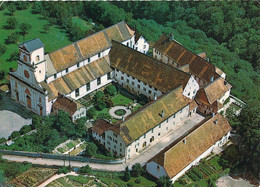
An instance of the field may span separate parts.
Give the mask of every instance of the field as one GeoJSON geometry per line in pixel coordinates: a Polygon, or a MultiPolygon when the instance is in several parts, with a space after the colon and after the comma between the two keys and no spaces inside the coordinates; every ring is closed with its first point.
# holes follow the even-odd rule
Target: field
{"type": "Polygon", "coordinates": [[[20,175],[11,181],[10,184],[15,187],[17,186],[21,187],[25,187],[29,186],[32,187],[37,186],[47,179],[54,175],[57,171],[56,169],[42,168],[31,168],[31,169],[20,175]]]}
{"type": "MultiPolygon", "coordinates": [[[[40,15],[31,13],[31,8],[15,12],[13,17],[16,18],[19,23],[28,23],[33,27],[25,37],[25,41],[30,40],[35,38],[39,38],[44,43],[45,47],[45,53],[53,51],[71,43],[65,31],[57,26],[50,26],[48,33],[44,33],[43,26],[50,23],[46,20],[40,15]]],[[[23,42],[23,38],[21,35],[19,38],[19,42],[16,44],[10,44],[6,45],[5,41],[8,35],[13,32],[20,32],[19,26],[14,30],[7,30],[5,27],[7,19],[11,17],[8,10],[4,10],[0,11],[0,34],[1,32],[0,43],[5,44],[7,48],[7,52],[0,57],[0,72],[2,69],[5,73],[9,72],[9,68],[17,68],[17,61],[9,61],[10,55],[14,52],[18,53],[18,49],[17,45],[23,42]]],[[[75,17],[74,22],[81,22],[84,20],[78,20],[80,19],[75,17]]]]}

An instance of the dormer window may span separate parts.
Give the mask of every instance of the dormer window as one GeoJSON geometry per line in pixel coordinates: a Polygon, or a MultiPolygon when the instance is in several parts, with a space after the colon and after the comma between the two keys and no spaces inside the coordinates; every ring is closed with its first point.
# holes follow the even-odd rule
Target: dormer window
{"type": "Polygon", "coordinates": [[[58,78],[57,77],[57,74],[54,74],[54,79],[58,78]]]}
{"type": "Polygon", "coordinates": [[[80,64],[78,63],[77,63],[77,67],[78,69],[80,64]]]}
{"type": "Polygon", "coordinates": [[[66,73],[68,73],[68,68],[66,68],[66,73]]]}
{"type": "Polygon", "coordinates": [[[88,58],[88,64],[90,62],[90,58],[88,58]]]}
{"type": "Polygon", "coordinates": [[[36,56],[36,61],[38,62],[40,59],[39,55],[36,56]]]}
{"type": "Polygon", "coordinates": [[[100,58],[101,54],[99,52],[98,54],[98,58],[100,58]]]}

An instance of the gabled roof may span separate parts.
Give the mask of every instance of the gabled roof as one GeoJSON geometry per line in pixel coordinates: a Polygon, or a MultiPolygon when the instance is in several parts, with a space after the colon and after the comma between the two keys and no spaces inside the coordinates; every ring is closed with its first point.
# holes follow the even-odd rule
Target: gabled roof
{"type": "Polygon", "coordinates": [[[194,75],[207,82],[208,84],[210,81],[211,77],[218,78],[219,76],[216,72],[215,66],[201,57],[193,53],[189,50],[176,41],[174,40],[169,40],[169,37],[162,35],[153,47],[158,50],[163,54],[167,56],[177,63],[180,67],[186,64],[189,64],[190,72],[194,75]]]}
{"type": "Polygon", "coordinates": [[[83,107],[81,104],[76,101],[73,100],[64,96],[59,94],[59,95],[56,101],[54,102],[53,107],[54,108],[59,109],[57,110],[62,110],[68,113],[69,113],[70,116],[73,116],[77,110],[83,107]]]}
{"type": "Polygon", "coordinates": [[[225,80],[221,77],[219,77],[219,78],[215,80],[209,84],[199,90],[196,96],[196,100],[198,100],[204,103],[206,102],[207,103],[212,104],[222,97],[232,86],[225,80]]]}
{"type": "Polygon", "coordinates": [[[218,114],[205,121],[204,120],[200,126],[178,142],[178,143],[175,142],[162,151],[149,161],[153,161],[158,164],[164,167],[165,170],[169,177],[172,178],[180,172],[192,162],[196,159],[208,149],[229,132],[231,128],[227,120],[226,120],[222,115],[218,114]],[[217,119],[217,125],[215,123],[217,119]],[[185,139],[185,143],[182,141],[185,139]]]}
{"type": "Polygon", "coordinates": [[[28,52],[32,52],[40,48],[44,47],[44,45],[39,38],[37,38],[26,42],[19,45],[19,49],[20,48],[26,49],[28,52]]]}
{"type": "Polygon", "coordinates": [[[118,126],[120,129],[119,133],[126,145],[128,145],[137,139],[142,136],[156,126],[186,106],[190,104],[192,100],[191,100],[186,97],[182,95],[183,90],[182,86],[179,86],[179,87],[167,94],[163,96],[159,99],[148,105],[140,111],[136,113],[132,116],[128,118],[127,117],[125,121],[121,121],[121,124],[118,126]],[[163,109],[164,113],[164,115],[162,118],[161,113],[163,109]]]}
{"type": "Polygon", "coordinates": [[[119,42],[122,42],[129,39],[134,35],[134,31],[133,31],[129,28],[125,22],[121,22],[116,24],[101,31],[86,37],[78,41],[64,47],[48,54],[54,67],[58,72],[67,68],[90,57],[95,55],[111,47],[111,40],[115,40],[119,42]]]}
{"type": "Polygon", "coordinates": [[[100,135],[102,135],[105,131],[113,126],[112,124],[107,121],[103,119],[98,119],[94,124],[92,128],[92,132],[93,131],[99,134],[100,135]]]}
{"type": "Polygon", "coordinates": [[[112,67],[140,80],[147,84],[152,86],[159,90],[164,92],[168,92],[182,85],[185,87],[191,75],[171,66],[170,66],[159,61],[142,53],[132,49],[126,46],[115,41],[112,41],[112,47],[109,53],[110,60],[110,64],[112,67]]]}
{"type": "Polygon", "coordinates": [[[108,73],[112,71],[111,67],[109,65],[109,60],[108,56],[105,56],[84,66],[65,75],[47,84],[44,81],[40,83],[42,87],[48,90],[49,96],[49,100],[51,100],[57,97],[58,93],[66,95],[70,93],[74,90],[81,87],[86,84],[108,73]]]}

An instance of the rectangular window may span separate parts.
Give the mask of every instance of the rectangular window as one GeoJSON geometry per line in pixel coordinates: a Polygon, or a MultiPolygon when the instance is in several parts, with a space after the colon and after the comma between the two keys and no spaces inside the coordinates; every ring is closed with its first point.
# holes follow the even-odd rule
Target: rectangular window
{"type": "Polygon", "coordinates": [[[151,90],[149,90],[149,94],[151,94],[151,90]]]}
{"type": "Polygon", "coordinates": [[[161,124],[159,124],[159,128],[161,128],[161,124]]]}
{"type": "Polygon", "coordinates": [[[111,78],[110,71],[107,75],[107,80],[110,80],[111,78]]]}
{"type": "Polygon", "coordinates": [[[98,58],[100,58],[101,54],[99,52],[98,54],[98,58]]]}
{"type": "Polygon", "coordinates": [[[134,81],[132,81],[132,85],[134,85],[134,81]]]}
{"type": "Polygon", "coordinates": [[[146,88],[143,88],[144,91],[146,91],[146,88]]]}
{"type": "Polygon", "coordinates": [[[79,95],[79,89],[78,87],[75,91],[75,94],[77,98],[79,95]]]}
{"type": "Polygon", "coordinates": [[[129,79],[127,79],[127,83],[129,83],[129,79]]]}
{"type": "Polygon", "coordinates": [[[68,68],[66,68],[66,73],[68,73],[68,68]]]}
{"type": "Polygon", "coordinates": [[[124,80],[124,78],[125,77],[121,76],[121,80],[124,80]]]}
{"type": "Polygon", "coordinates": [[[140,89],[140,85],[138,85],[139,90],[140,89]]]}
{"type": "Polygon", "coordinates": [[[152,134],[153,132],[154,128],[153,130],[152,128],[152,134]]]}
{"type": "Polygon", "coordinates": [[[88,64],[90,62],[90,58],[88,58],[88,64]]]}
{"type": "Polygon", "coordinates": [[[78,63],[77,63],[77,67],[78,69],[80,64],[78,63]]]}
{"type": "Polygon", "coordinates": [[[101,84],[101,80],[100,76],[97,80],[97,85],[100,85],[101,84]]]}
{"type": "Polygon", "coordinates": [[[56,73],[55,75],[54,73],[54,79],[58,78],[57,77],[56,73]]]}
{"type": "Polygon", "coordinates": [[[90,83],[87,83],[86,88],[87,91],[91,90],[90,89],[90,83]]]}

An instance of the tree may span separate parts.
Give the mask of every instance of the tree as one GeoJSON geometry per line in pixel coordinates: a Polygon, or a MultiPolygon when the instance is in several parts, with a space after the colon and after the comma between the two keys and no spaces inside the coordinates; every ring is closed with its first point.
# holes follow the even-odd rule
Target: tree
{"type": "Polygon", "coordinates": [[[144,171],[144,170],[141,165],[140,163],[137,163],[133,165],[132,168],[132,173],[134,177],[137,177],[141,175],[144,171]]]}
{"type": "Polygon", "coordinates": [[[43,24],[43,29],[45,33],[48,33],[49,32],[49,28],[50,28],[49,24],[45,24],[44,26],[43,24]]]}
{"type": "Polygon", "coordinates": [[[86,114],[87,118],[92,119],[93,119],[94,115],[95,117],[96,111],[94,107],[93,107],[91,108],[90,109],[86,111],[86,114]]]}
{"type": "Polygon", "coordinates": [[[75,135],[75,126],[72,122],[70,116],[67,112],[63,111],[59,111],[56,117],[55,116],[55,121],[54,125],[57,130],[58,130],[63,134],[70,137],[74,135],[75,135]]]}
{"type": "MultiPolygon", "coordinates": [[[[42,124],[42,118],[39,116],[35,114],[34,114],[32,118],[32,128],[35,129],[41,126],[42,124]]],[[[48,116],[44,119],[46,120],[44,121],[49,121],[47,120],[46,119],[47,117],[48,119],[52,116],[48,116]]]]}
{"type": "Polygon", "coordinates": [[[8,60],[9,62],[16,61],[18,56],[18,52],[17,51],[13,51],[10,56],[8,60]]]}
{"type": "Polygon", "coordinates": [[[159,178],[156,183],[157,183],[157,186],[160,187],[173,187],[173,186],[172,182],[168,176],[161,176],[163,177],[159,177],[159,178]]]}
{"type": "Polygon", "coordinates": [[[111,96],[115,96],[117,91],[115,86],[114,85],[110,85],[106,87],[105,92],[106,93],[110,95],[111,96]]]}
{"type": "Polygon", "coordinates": [[[66,174],[70,171],[69,167],[64,166],[60,168],[59,167],[58,172],[59,174],[63,173],[66,174]]]}
{"type": "Polygon", "coordinates": [[[5,76],[5,72],[4,71],[0,71],[0,80],[3,80],[5,76]]]}
{"type": "Polygon", "coordinates": [[[90,172],[92,168],[87,164],[88,165],[80,167],[80,170],[78,170],[82,173],[86,174],[90,172]]]}
{"type": "Polygon", "coordinates": [[[74,42],[81,39],[85,37],[86,34],[85,31],[84,31],[78,26],[74,24],[70,27],[69,31],[70,35],[70,39],[73,43],[74,42]]]}
{"type": "Polygon", "coordinates": [[[137,102],[141,104],[142,105],[146,105],[144,104],[148,103],[148,99],[147,96],[146,96],[143,94],[139,94],[137,100],[137,102]]]}
{"type": "Polygon", "coordinates": [[[95,95],[94,97],[95,101],[101,100],[105,95],[104,94],[102,91],[98,91],[95,95]]]}
{"type": "Polygon", "coordinates": [[[0,57],[6,52],[7,48],[4,44],[0,44],[0,57]]]}
{"type": "Polygon", "coordinates": [[[124,179],[127,183],[131,178],[130,172],[128,167],[128,165],[125,169],[124,175],[124,179]]]}
{"type": "Polygon", "coordinates": [[[9,139],[13,139],[20,136],[20,133],[18,131],[14,131],[14,133],[13,131],[9,137],[9,139]]]}
{"type": "Polygon", "coordinates": [[[7,8],[10,12],[12,16],[13,15],[15,11],[16,13],[17,9],[14,3],[10,3],[7,7],[7,8]]]}
{"type": "Polygon", "coordinates": [[[97,100],[96,103],[95,108],[100,111],[104,109],[105,107],[106,109],[106,103],[102,100],[97,100]]]}
{"type": "Polygon", "coordinates": [[[7,19],[6,24],[6,28],[9,29],[15,29],[18,25],[19,23],[16,18],[12,17],[8,18],[7,19]]]}
{"type": "Polygon", "coordinates": [[[78,137],[82,137],[86,135],[87,133],[86,124],[85,126],[86,122],[86,118],[84,117],[82,118],[81,118],[77,120],[77,124],[75,126],[76,133],[75,136],[78,137]]]}
{"type": "Polygon", "coordinates": [[[32,27],[30,24],[26,23],[22,23],[21,22],[20,27],[21,32],[20,32],[23,37],[24,39],[26,34],[27,35],[31,29],[32,27]]]}
{"type": "Polygon", "coordinates": [[[7,44],[14,44],[18,43],[19,39],[19,33],[15,32],[11,32],[13,33],[9,34],[5,42],[7,44]]]}
{"type": "Polygon", "coordinates": [[[92,157],[97,153],[98,148],[96,144],[92,142],[90,142],[86,145],[85,156],[92,157]]]}

